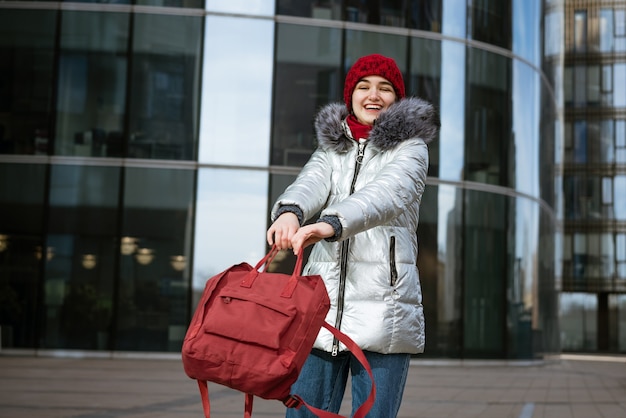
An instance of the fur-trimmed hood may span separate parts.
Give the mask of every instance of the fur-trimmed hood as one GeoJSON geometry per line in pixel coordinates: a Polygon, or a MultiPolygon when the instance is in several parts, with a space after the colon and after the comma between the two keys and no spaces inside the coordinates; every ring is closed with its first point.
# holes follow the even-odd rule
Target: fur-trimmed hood
{"type": "MultiPolygon", "coordinates": [[[[427,144],[434,140],[439,133],[440,121],[438,112],[433,105],[422,99],[415,97],[407,97],[393,104],[385,111],[381,113],[370,132],[368,143],[372,146],[384,151],[392,148],[402,141],[412,138],[421,138],[427,144]]],[[[337,102],[329,104],[321,108],[316,117],[314,124],[319,145],[322,149],[328,149],[338,152],[345,152],[349,150],[352,144],[344,131],[347,127],[344,121],[349,114],[345,104],[337,102]]]]}

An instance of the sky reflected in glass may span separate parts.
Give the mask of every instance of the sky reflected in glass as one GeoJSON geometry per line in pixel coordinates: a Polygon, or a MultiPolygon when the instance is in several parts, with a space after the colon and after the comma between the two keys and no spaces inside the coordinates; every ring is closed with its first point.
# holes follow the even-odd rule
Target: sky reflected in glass
{"type": "Polygon", "coordinates": [[[264,166],[268,165],[269,157],[272,85],[274,29],[273,22],[264,20],[209,16],[206,21],[206,27],[201,106],[199,161],[205,163],[264,166]]]}
{"type": "Polygon", "coordinates": [[[514,184],[510,185],[517,190],[538,197],[540,193],[540,176],[538,163],[541,159],[540,154],[540,81],[539,76],[533,69],[518,61],[513,61],[513,121],[514,159],[515,177],[514,184]]]}
{"type": "Polygon", "coordinates": [[[237,13],[263,15],[274,15],[275,2],[270,0],[206,0],[206,10],[209,11],[224,13],[237,13]]]}
{"type": "Polygon", "coordinates": [[[448,41],[443,41],[442,46],[441,104],[440,109],[441,126],[439,139],[440,143],[440,159],[439,164],[440,168],[439,177],[446,180],[463,180],[465,129],[465,65],[466,53],[464,44],[448,41]]]}
{"type": "Polygon", "coordinates": [[[444,0],[442,8],[443,9],[442,28],[442,32],[444,35],[462,38],[466,38],[466,12],[468,7],[465,0],[444,0]]]}
{"type": "Polygon", "coordinates": [[[265,235],[267,224],[268,190],[268,174],[260,171],[217,169],[200,169],[198,176],[194,253],[194,268],[192,283],[194,290],[202,289],[207,279],[234,264],[247,262],[253,265],[265,255],[265,235]]]}
{"type": "Polygon", "coordinates": [[[513,14],[514,18],[512,19],[513,27],[513,53],[522,57],[539,67],[541,64],[540,50],[541,18],[541,6],[540,1],[522,0],[515,0],[513,3],[513,14]]]}

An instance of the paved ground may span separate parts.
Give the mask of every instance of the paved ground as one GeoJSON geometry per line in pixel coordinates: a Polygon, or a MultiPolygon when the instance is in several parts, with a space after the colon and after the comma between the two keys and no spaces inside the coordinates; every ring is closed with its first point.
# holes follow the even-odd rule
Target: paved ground
{"type": "MultiPolygon", "coordinates": [[[[494,362],[439,362],[417,361],[412,364],[400,418],[508,418],[626,418],[626,357],[562,356],[560,360],[542,363],[510,364],[494,362]]],[[[184,374],[180,360],[169,357],[163,359],[129,358],[82,358],[12,355],[1,352],[0,357],[0,418],[203,418],[197,384],[184,374]]],[[[243,395],[221,386],[209,385],[213,418],[243,417],[243,395]]],[[[281,402],[255,399],[253,417],[283,417],[285,409],[281,402]]]]}

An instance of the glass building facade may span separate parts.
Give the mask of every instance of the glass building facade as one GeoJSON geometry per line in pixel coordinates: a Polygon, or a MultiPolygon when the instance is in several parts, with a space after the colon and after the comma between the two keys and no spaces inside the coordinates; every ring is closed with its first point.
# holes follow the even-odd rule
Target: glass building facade
{"type": "MultiPolygon", "coordinates": [[[[562,85],[570,73],[563,71],[564,6],[561,1],[521,0],[420,0],[369,2],[346,0],[219,0],[121,1],[112,3],[11,1],[0,3],[0,199],[0,323],[2,349],[41,353],[72,350],[112,352],[177,352],[206,279],[230,265],[244,261],[254,264],[267,252],[265,237],[271,204],[297,174],[315,148],[312,118],[322,104],[341,100],[344,76],[357,57],[376,52],[395,58],[404,75],[408,95],[422,96],[440,108],[441,136],[430,145],[430,167],[419,223],[419,262],[427,325],[425,358],[537,359],[560,351],[559,302],[561,271],[563,200],[562,192],[564,133],[562,85]]],[[[285,253],[278,269],[291,272],[293,256],[285,253]]]]}
{"type": "Polygon", "coordinates": [[[563,171],[565,211],[564,222],[563,290],[560,303],[561,307],[562,349],[568,351],[626,352],[626,1],[612,1],[566,1],[564,88],[565,124],[563,171]]]}

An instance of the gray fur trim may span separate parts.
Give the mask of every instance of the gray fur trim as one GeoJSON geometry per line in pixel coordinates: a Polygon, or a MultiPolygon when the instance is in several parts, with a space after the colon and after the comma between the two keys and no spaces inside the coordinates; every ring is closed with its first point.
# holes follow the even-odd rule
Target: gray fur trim
{"type": "Polygon", "coordinates": [[[331,103],[321,108],[316,117],[314,124],[320,146],[327,149],[332,149],[337,152],[345,152],[349,150],[351,146],[350,140],[344,135],[344,131],[342,125],[342,121],[349,115],[345,104],[337,103],[331,103]]]}
{"type": "MultiPolygon", "coordinates": [[[[402,141],[413,138],[421,138],[427,144],[434,140],[439,135],[440,121],[438,111],[432,104],[420,98],[414,97],[407,97],[393,104],[385,111],[381,113],[370,133],[369,140],[370,145],[384,151],[392,148],[402,141]]],[[[342,122],[348,115],[347,109],[344,104],[332,103],[323,107],[318,113],[315,120],[315,127],[320,147],[338,152],[344,152],[351,148],[351,143],[344,133],[342,126],[342,122]]]]}

